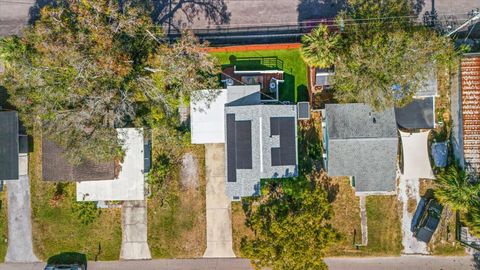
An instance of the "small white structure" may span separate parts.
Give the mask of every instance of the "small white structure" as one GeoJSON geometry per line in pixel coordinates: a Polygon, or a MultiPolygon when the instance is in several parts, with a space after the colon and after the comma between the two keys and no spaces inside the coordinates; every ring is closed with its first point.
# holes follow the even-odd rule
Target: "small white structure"
{"type": "Polygon", "coordinates": [[[117,129],[119,138],[124,142],[125,156],[117,179],[107,180],[76,182],[76,191],[77,201],[121,201],[144,200],[145,196],[144,154],[144,144],[143,129],[127,128],[117,129]]]}

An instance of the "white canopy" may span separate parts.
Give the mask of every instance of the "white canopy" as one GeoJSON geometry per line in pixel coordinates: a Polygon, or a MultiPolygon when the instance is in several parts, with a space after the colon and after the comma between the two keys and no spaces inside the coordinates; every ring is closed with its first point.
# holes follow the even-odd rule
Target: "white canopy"
{"type": "Polygon", "coordinates": [[[428,151],[428,137],[429,131],[417,133],[408,133],[400,131],[402,143],[403,155],[403,163],[404,171],[403,175],[408,179],[416,179],[420,178],[429,179],[433,179],[435,178],[432,170],[429,158],[428,151]]]}

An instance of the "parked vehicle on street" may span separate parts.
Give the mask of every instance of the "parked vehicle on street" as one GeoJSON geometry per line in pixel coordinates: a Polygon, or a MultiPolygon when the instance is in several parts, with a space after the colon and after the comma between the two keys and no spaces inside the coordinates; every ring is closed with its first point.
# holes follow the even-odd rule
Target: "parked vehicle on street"
{"type": "Polygon", "coordinates": [[[86,269],[85,265],[75,264],[70,264],[68,265],[47,265],[44,270],[86,270],[86,269]]]}

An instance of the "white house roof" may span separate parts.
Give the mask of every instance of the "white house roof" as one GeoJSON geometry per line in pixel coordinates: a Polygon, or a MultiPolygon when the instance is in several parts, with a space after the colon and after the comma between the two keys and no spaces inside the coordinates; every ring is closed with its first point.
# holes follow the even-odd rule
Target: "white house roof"
{"type": "MultiPolygon", "coordinates": [[[[190,108],[191,124],[191,142],[194,144],[219,143],[225,143],[224,128],[224,106],[227,101],[227,94],[225,89],[222,89],[214,100],[209,103],[205,100],[192,100],[190,108]]],[[[198,90],[201,92],[207,93],[211,90],[198,90]]]]}
{"type": "Polygon", "coordinates": [[[217,95],[214,100],[210,100],[207,98],[198,98],[194,100],[195,97],[203,97],[209,94],[211,94],[212,90],[198,90],[199,92],[192,98],[190,107],[191,137],[192,144],[225,143],[225,105],[236,106],[258,104],[260,103],[260,85],[242,85],[240,86],[230,86],[226,89],[219,89],[217,95]]]}
{"type": "Polygon", "coordinates": [[[145,189],[144,164],[144,144],[143,129],[127,128],[122,129],[117,129],[119,138],[124,142],[125,155],[121,166],[121,170],[117,179],[93,181],[76,182],[76,189],[77,201],[113,201],[136,200],[144,200],[145,189]]]}

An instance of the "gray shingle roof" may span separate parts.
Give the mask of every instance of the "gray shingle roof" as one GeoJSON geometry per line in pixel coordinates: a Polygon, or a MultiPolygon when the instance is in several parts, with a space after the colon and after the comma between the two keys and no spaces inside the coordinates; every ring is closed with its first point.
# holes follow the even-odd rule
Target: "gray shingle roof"
{"type": "MultiPolygon", "coordinates": [[[[298,175],[297,140],[296,116],[297,114],[295,105],[273,105],[260,104],[256,105],[236,106],[225,106],[225,114],[235,114],[235,121],[250,121],[251,127],[251,154],[252,156],[251,169],[235,169],[236,177],[236,182],[226,182],[226,187],[227,195],[231,197],[237,196],[242,197],[258,195],[260,179],[273,178],[292,177],[298,175]],[[282,135],[272,135],[272,128],[271,124],[272,118],[280,117],[293,118],[293,124],[289,121],[288,134],[284,139],[292,141],[289,142],[283,141],[284,146],[282,147],[282,135]],[[282,165],[285,157],[288,161],[293,154],[294,162],[287,161],[288,164],[295,163],[292,165],[283,165],[273,166],[272,157],[276,152],[282,154],[282,165]]],[[[226,175],[229,175],[228,157],[229,151],[228,152],[229,144],[227,139],[226,150],[226,175]]],[[[276,134],[274,130],[273,134],[276,134]]]]}
{"type": "Polygon", "coordinates": [[[393,108],[387,110],[383,112],[376,112],[372,110],[370,106],[358,103],[359,104],[326,104],[326,110],[329,139],[374,138],[386,138],[397,137],[395,117],[393,108]]]}
{"type": "Polygon", "coordinates": [[[353,176],[355,181],[355,188],[357,192],[390,192],[395,190],[396,182],[396,171],[398,143],[398,137],[393,107],[383,112],[373,112],[369,106],[362,104],[326,104],[326,127],[327,171],[330,176],[353,176]]]}
{"type": "Polygon", "coordinates": [[[0,111],[0,180],[15,180],[19,178],[19,146],[18,131],[19,127],[18,116],[17,112],[13,111],[0,111]]]}
{"type": "Polygon", "coordinates": [[[44,181],[64,181],[69,182],[103,180],[111,180],[115,179],[116,173],[115,163],[113,160],[110,162],[99,162],[87,161],[75,166],[71,164],[64,158],[63,154],[64,150],[53,142],[47,139],[42,139],[42,177],[44,181]]]}

